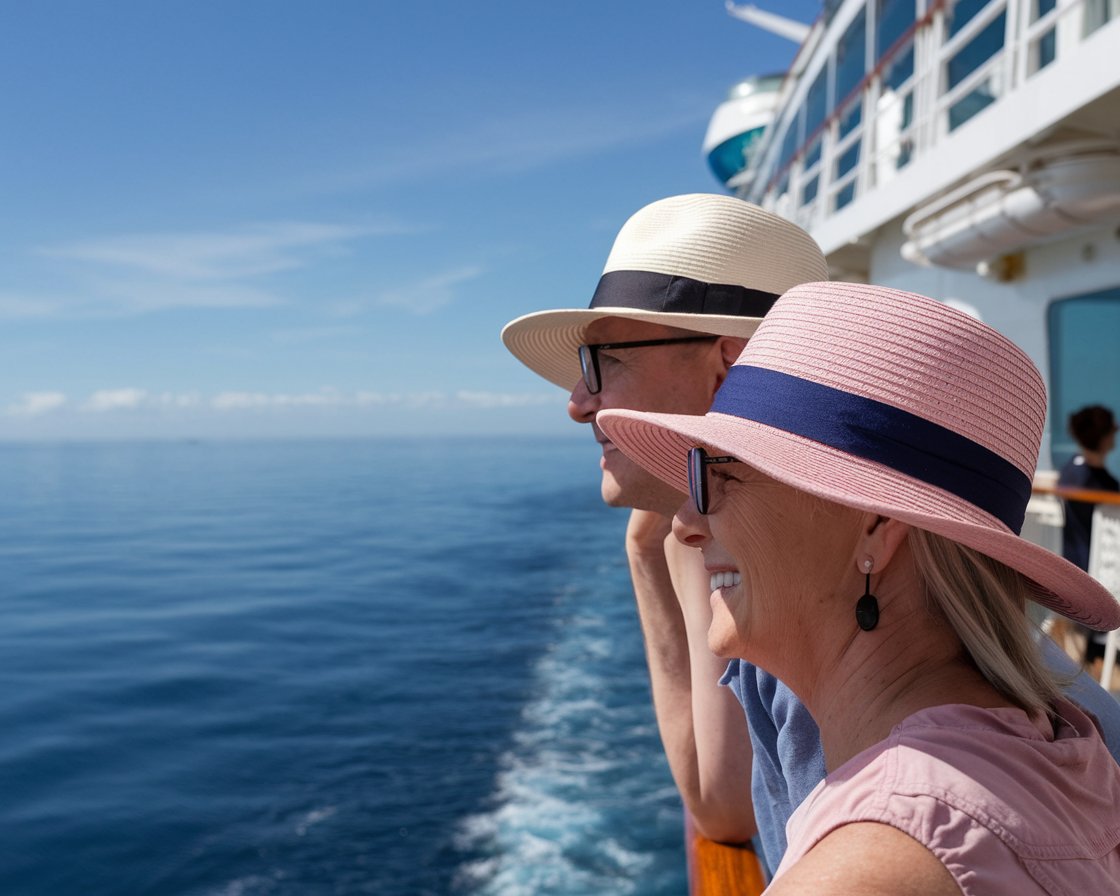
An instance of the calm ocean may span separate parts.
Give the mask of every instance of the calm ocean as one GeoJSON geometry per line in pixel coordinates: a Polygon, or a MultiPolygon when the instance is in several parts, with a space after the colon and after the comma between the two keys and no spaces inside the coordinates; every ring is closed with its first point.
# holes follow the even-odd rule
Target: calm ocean
{"type": "Polygon", "coordinates": [[[659,747],[622,547],[625,515],[600,504],[595,446],[584,440],[431,440],[419,441],[1,445],[0,461],[0,894],[131,894],[251,896],[270,894],[571,894],[682,894],[686,888],[678,802],[659,747]]]}

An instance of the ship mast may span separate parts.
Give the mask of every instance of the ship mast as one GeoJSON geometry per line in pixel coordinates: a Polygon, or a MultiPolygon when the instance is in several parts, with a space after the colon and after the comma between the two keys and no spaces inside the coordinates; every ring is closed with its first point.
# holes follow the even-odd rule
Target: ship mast
{"type": "Polygon", "coordinates": [[[762,10],[753,4],[746,4],[738,7],[733,0],[726,0],[725,7],[730,15],[743,21],[799,44],[803,43],[810,30],[810,26],[774,13],[762,10]]]}

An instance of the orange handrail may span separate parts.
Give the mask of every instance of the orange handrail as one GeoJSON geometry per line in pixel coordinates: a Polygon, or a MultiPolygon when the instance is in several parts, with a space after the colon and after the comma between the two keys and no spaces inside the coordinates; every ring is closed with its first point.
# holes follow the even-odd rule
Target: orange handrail
{"type": "Polygon", "coordinates": [[[1120,492],[1079,489],[1060,486],[1050,486],[1035,484],[1031,490],[1035,494],[1052,495],[1067,500],[1099,504],[1120,505],[1120,492]]]}
{"type": "Polygon", "coordinates": [[[760,860],[750,845],[734,846],[721,844],[706,838],[695,832],[690,820],[686,820],[686,853],[688,865],[689,896],[759,896],[766,887],[765,877],[760,860]]]}

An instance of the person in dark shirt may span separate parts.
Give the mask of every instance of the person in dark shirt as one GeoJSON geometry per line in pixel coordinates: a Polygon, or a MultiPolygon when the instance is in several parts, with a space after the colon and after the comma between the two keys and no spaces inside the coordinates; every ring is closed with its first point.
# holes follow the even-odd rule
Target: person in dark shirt
{"type": "MultiPolygon", "coordinates": [[[[1059,476],[1058,485],[1062,487],[1101,491],[1120,491],[1120,484],[1105,467],[1105,458],[1115,445],[1117,426],[1113,412],[1102,405],[1089,405],[1075,412],[1069,417],[1069,431],[1079,446],[1079,452],[1064,465],[1059,476]]],[[[1065,520],[1063,529],[1062,552],[1066,559],[1083,569],[1088,571],[1094,504],[1089,502],[1064,500],[1065,520]]],[[[1090,664],[1104,655],[1105,635],[1088,632],[1084,662],[1090,664]]]]}

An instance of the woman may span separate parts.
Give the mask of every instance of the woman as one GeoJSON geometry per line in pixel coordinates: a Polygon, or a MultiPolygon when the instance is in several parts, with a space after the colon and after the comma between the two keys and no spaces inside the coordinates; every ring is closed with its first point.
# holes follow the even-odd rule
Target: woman
{"type": "Polygon", "coordinates": [[[989,327],[932,299],[888,289],[839,282],[798,286],[778,300],[721,387],[711,411],[703,417],[605,410],[596,420],[617,446],[690,497],[674,520],[677,538],[701,549],[712,578],[710,646],[718,655],[743,657],[773,673],[799,695],[819,725],[829,775],[796,811],[788,826],[789,846],[770,890],[778,893],[1120,893],[1120,774],[1090,717],[1064,698],[1039,657],[1023,608],[1029,598],[1094,628],[1120,626],[1120,606],[1103,587],[1067,561],[1019,538],[1045,417],[1046,393],[1036,369],[1021,351],[989,327]]]}

